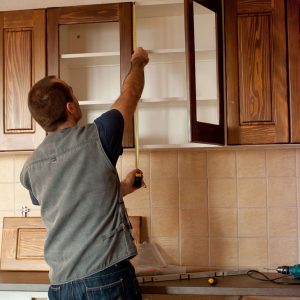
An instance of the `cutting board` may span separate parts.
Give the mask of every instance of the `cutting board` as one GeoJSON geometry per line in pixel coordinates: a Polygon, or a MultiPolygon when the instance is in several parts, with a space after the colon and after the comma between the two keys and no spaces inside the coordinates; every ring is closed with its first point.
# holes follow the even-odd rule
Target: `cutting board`
{"type": "MultiPolygon", "coordinates": [[[[48,271],[49,268],[44,259],[43,253],[46,230],[41,218],[39,217],[4,217],[3,220],[2,246],[1,255],[1,269],[4,270],[41,271],[48,271]]],[[[136,243],[140,243],[141,220],[141,216],[130,216],[129,218],[131,222],[136,243]]]]}

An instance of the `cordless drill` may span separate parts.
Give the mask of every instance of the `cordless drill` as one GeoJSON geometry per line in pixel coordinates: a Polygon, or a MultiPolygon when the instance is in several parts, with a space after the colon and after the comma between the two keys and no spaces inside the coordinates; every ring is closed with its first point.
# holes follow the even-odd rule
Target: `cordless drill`
{"type": "Polygon", "coordinates": [[[280,266],[276,269],[278,273],[286,274],[291,275],[293,275],[296,279],[300,279],[300,264],[297,264],[293,266],[280,266]]]}

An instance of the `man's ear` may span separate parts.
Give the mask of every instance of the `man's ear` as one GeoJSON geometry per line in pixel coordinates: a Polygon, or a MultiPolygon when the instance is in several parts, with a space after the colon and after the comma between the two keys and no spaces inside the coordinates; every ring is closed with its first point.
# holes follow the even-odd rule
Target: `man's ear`
{"type": "Polygon", "coordinates": [[[67,102],[66,106],[67,110],[68,113],[73,114],[74,114],[75,110],[74,102],[73,101],[71,102],[67,102]]]}

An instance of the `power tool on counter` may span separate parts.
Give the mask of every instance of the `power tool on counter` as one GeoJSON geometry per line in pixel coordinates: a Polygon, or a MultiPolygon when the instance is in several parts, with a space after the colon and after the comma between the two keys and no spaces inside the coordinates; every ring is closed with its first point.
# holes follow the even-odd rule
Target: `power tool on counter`
{"type": "Polygon", "coordinates": [[[277,267],[276,271],[279,273],[283,274],[292,275],[297,279],[300,279],[300,264],[297,264],[293,266],[281,266],[277,267]]]}

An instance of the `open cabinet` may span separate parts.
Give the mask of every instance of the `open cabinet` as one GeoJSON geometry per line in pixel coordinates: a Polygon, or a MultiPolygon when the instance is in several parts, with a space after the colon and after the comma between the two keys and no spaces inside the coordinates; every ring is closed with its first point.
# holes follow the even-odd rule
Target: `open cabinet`
{"type": "MultiPolygon", "coordinates": [[[[82,123],[91,122],[97,117],[105,111],[107,111],[120,94],[120,87],[130,69],[130,60],[133,49],[132,44],[133,39],[132,16],[132,3],[122,3],[118,4],[109,4],[80,6],[56,8],[51,8],[47,10],[47,17],[48,39],[47,49],[48,61],[48,74],[58,76],[69,84],[73,88],[74,92],[78,99],[82,109],[83,115],[82,123]]],[[[134,143],[133,124],[133,120],[124,130],[123,147],[132,147],[134,143]]]]}
{"type": "Polygon", "coordinates": [[[187,143],[188,130],[187,126],[188,118],[187,99],[186,95],[185,52],[184,29],[184,15],[183,2],[179,3],[149,5],[137,4],[135,8],[136,26],[136,43],[148,50],[149,56],[149,63],[145,69],[145,84],[139,107],[139,114],[138,123],[140,143],[143,147],[162,145],[178,145],[187,143]]]}
{"type": "MultiPolygon", "coordinates": [[[[221,35],[221,6],[212,6],[212,9],[203,8],[199,10],[191,8],[191,0],[172,0],[170,1],[140,1],[135,4],[131,3],[107,4],[57,8],[49,8],[47,14],[48,42],[47,46],[48,64],[48,74],[58,76],[71,85],[80,103],[83,113],[82,123],[91,122],[110,107],[120,93],[120,86],[130,68],[130,60],[133,49],[133,43],[148,50],[150,60],[145,69],[145,85],[138,108],[138,117],[135,121],[138,129],[139,143],[142,148],[153,147],[173,147],[192,146],[191,141],[224,144],[223,108],[222,75],[222,55],[221,40],[215,37],[221,35]],[[199,124],[204,126],[194,134],[196,128],[190,121],[190,113],[192,122],[195,122],[194,114],[201,117],[199,124]],[[195,38],[196,52],[193,47],[194,33],[198,37],[195,38]],[[197,102],[197,106],[192,103],[197,102]]],[[[129,127],[125,128],[123,147],[134,147],[134,127],[132,122],[129,127]]]]}
{"type": "Polygon", "coordinates": [[[139,108],[139,118],[138,122],[140,142],[144,147],[161,145],[192,146],[191,142],[198,142],[224,144],[223,76],[222,49],[222,14],[221,1],[183,1],[164,1],[154,4],[145,4],[141,2],[136,5],[136,34],[137,44],[148,50],[150,61],[145,70],[145,87],[139,108]]]}

